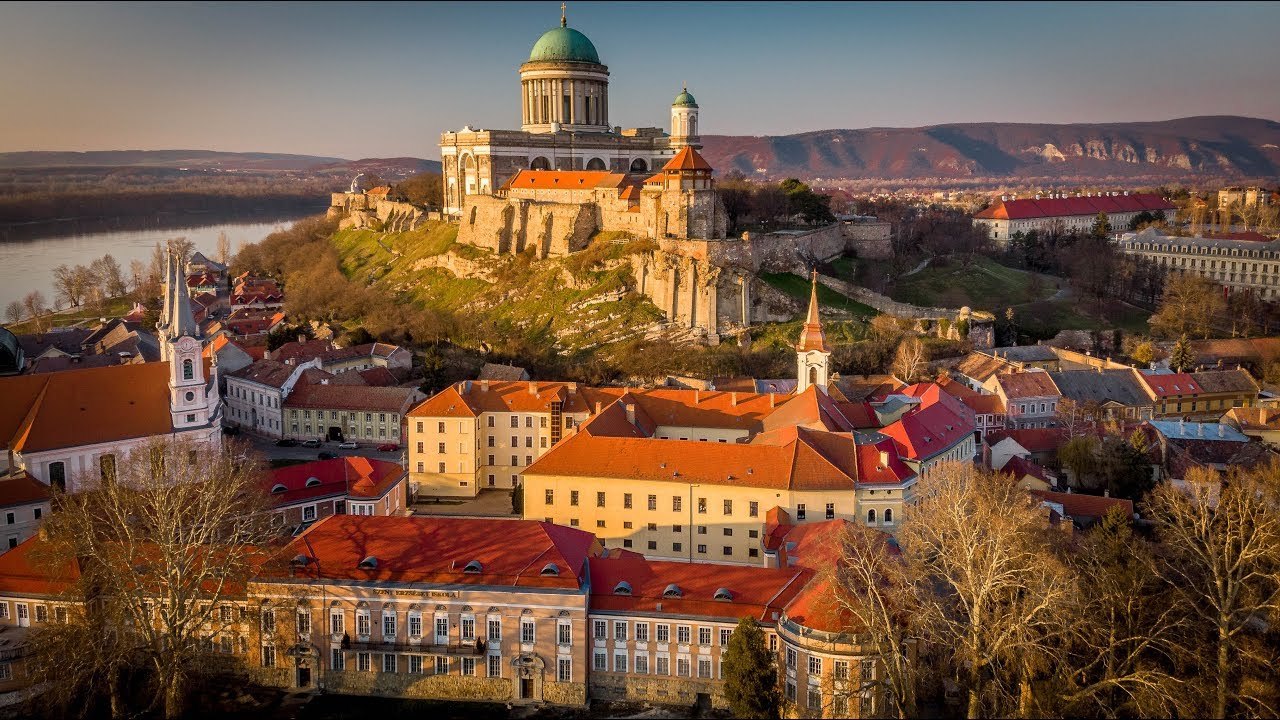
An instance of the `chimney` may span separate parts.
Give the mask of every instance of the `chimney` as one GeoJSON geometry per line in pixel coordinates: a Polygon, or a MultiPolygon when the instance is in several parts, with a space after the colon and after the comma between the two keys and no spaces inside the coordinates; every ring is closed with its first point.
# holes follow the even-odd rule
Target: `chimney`
{"type": "Polygon", "coordinates": [[[528,381],[528,391],[530,395],[537,395],[537,386],[535,381],[528,381]]]}
{"type": "Polygon", "coordinates": [[[1186,436],[1186,430],[1184,422],[1180,418],[1179,423],[1179,432],[1180,436],[1186,436]]]}
{"type": "Polygon", "coordinates": [[[775,397],[773,393],[769,393],[770,403],[770,407],[771,409],[775,407],[775,397]]]}
{"type": "Polygon", "coordinates": [[[298,334],[297,337],[297,343],[302,344],[306,342],[306,337],[302,334],[298,334]]]}
{"type": "Polygon", "coordinates": [[[1225,425],[1219,424],[1218,427],[1218,434],[1220,438],[1225,438],[1225,425]]]}
{"type": "Polygon", "coordinates": [[[736,406],[738,401],[736,392],[731,392],[731,406],[736,406]]]}
{"type": "Polygon", "coordinates": [[[884,450],[880,450],[880,463],[882,467],[887,467],[889,463],[889,453],[884,450]]]}
{"type": "Polygon", "coordinates": [[[486,378],[486,380],[481,380],[480,383],[481,390],[487,392],[489,389],[489,382],[486,378]]]}
{"type": "Polygon", "coordinates": [[[567,386],[568,393],[573,394],[577,393],[578,386],[576,382],[570,382],[567,386]]]}
{"type": "Polygon", "coordinates": [[[601,403],[598,399],[595,403],[595,407],[594,414],[598,415],[601,411],[602,407],[601,408],[601,403]]]}
{"type": "Polygon", "coordinates": [[[1204,436],[1204,423],[1197,423],[1197,436],[1203,438],[1204,436]]]}
{"type": "Polygon", "coordinates": [[[628,403],[623,406],[626,413],[627,421],[634,426],[636,422],[635,413],[635,405],[632,403],[628,403]]]}
{"type": "Polygon", "coordinates": [[[700,391],[701,390],[695,389],[695,402],[694,404],[696,405],[700,403],[700,391]]]}
{"type": "Polygon", "coordinates": [[[1104,489],[1104,492],[1103,497],[1109,498],[1110,497],[1110,493],[1109,488],[1108,489],[1104,489]]]}

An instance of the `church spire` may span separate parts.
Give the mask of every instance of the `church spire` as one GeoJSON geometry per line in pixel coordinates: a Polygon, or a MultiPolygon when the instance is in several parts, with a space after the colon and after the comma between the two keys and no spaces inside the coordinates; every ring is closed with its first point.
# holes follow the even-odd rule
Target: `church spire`
{"type": "Polygon", "coordinates": [[[566,5],[563,1],[561,7],[562,10],[561,27],[567,27],[566,5]]]}
{"type": "Polygon", "coordinates": [[[796,349],[801,352],[816,350],[822,352],[829,352],[820,320],[817,293],[817,273],[815,268],[811,276],[811,295],[805,324],[796,349]]]}

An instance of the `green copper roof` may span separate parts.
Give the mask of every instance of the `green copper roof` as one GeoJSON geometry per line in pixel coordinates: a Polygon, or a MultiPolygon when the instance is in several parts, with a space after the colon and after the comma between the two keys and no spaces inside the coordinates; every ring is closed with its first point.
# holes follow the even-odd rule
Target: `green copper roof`
{"type": "Polygon", "coordinates": [[[674,107],[698,107],[695,98],[685,89],[678,95],[677,95],[672,105],[674,107]]]}
{"type": "Polygon", "coordinates": [[[577,30],[563,26],[554,28],[544,33],[534,45],[529,57],[529,62],[544,61],[574,61],[601,64],[596,48],[588,38],[577,30]]]}

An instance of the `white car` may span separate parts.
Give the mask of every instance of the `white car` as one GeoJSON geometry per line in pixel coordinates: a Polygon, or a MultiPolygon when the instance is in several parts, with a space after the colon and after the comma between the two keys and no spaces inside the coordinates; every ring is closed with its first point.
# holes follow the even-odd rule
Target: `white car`
{"type": "Polygon", "coordinates": [[[358,446],[356,442],[352,441],[347,441],[339,444],[338,447],[341,449],[356,449],[358,446]]]}

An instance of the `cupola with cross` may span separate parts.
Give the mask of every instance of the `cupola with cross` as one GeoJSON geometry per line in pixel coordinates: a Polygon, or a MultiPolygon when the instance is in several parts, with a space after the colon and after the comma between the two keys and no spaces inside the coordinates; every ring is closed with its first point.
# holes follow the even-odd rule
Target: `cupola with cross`
{"type": "Polygon", "coordinates": [[[826,341],[820,320],[817,293],[817,273],[814,269],[811,280],[811,295],[806,320],[796,348],[797,353],[798,381],[796,393],[803,392],[812,386],[826,393],[830,373],[830,363],[831,351],[826,341]]]}

